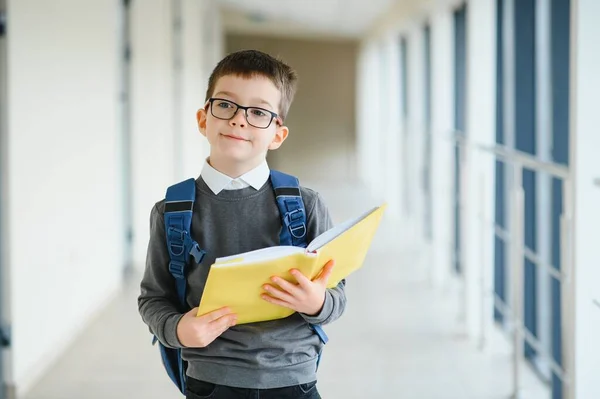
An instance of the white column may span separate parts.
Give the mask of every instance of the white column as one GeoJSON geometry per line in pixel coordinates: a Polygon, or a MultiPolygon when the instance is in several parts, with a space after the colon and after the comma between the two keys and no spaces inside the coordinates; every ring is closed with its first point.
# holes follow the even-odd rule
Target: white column
{"type": "Polygon", "coordinates": [[[401,169],[401,140],[400,121],[401,117],[400,94],[400,64],[399,35],[391,31],[384,39],[383,47],[385,67],[383,81],[386,87],[383,98],[384,102],[382,119],[383,124],[382,129],[384,137],[380,144],[385,161],[385,165],[382,171],[384,179],[383,194],[389,205],[388,218],[399,219],[402,210],[400,198],[401,180],[402,176],[401,169]]]}
{"type": "Polygon", "coordinates": [[[600,187],[593,184],[594,179],[600,178],[600,163],[597,158],[600,147],[600,135],[598,131],[598,111],[597,102],[600,91],[600,53],[599,49],[600,31],[600,3],[596,0],[571,0],[575,11],[572,30],[576,36],[572,52],[572,61],[571,154],[570,161],[575,173],[574,260],[575,307],[573,315],[575,339],[574,365],[575,371],[575,399],[600,398],[600,381],[597,374],[600,369],[600,287],[600,252],[598,244],[598,238],[600,230],[600,187]]]}
{"type": "Polygon", "coordinates": [[[380,152],[382,136],[381,131],[382,123],[379,119],[382,114],[380,110],[381,101],[380,96],[381,91],[380,86],[380,60],[381,50],[379,40],[371,39],[364,43],[360,53],[360,62],[358,70],[359,88],[357,99],[357,120],[358,134],[357,143],[359,154],[359,177],[374,196],[380,196],[383,179],[381,173],[384,164],[380,152]]]}
{"type": "MultiPolygon", "coordinates": [[[[493,220],[495,164],[494,158],[478,151],[470,151],[467,162],[465,199],[466,209],[463,215],[464,270],[466,314],[466,329],[470,336],[479,337],[483,326],[482,321],[492,321],[492,308],[491,297],[482,298],[481,281],[483,277],[485,292],[491,292],[491,278],[493,267],[493,249],[494,239],[492,227],[487,225],[482,232],[480,213],[487,220],[493,220]]],[[[468,139],[486,145],[495,144],[496,40],[496,15],[495,2],[484,0],[472,0],[468,3],[467,14],[467,105],[466,130],[468,139]]]]}
{"type": "MultiPolygon", "coordinates": [[[[182,106],[180,118],[182,131],[182,147],[183,163],[182,178],[197,177],[201,170],[202,165],[208,153],[208,145],[206,139],[199,132],[196,121],[196,113],[204,104],[208,78],[211,70],[205,73],[204,62],[208,55],[204,50],[206,33],[206,27],[204,21],[210,19],[203,13],[211,13],[209,9],[196,0],[183,0],[183,24],[182,28],[183,32],[182,99],[182,106]]],[[[211,18],[218,18],[218,15],[212,15],[211,18]]],[[[207,60],[206,67],[210,66],[207,60]]]]}
{"type": "Polygon", "coordinates": [[[361,111],[367,106],[369,93],[368,86],[368,67],[367,63],[368,53],[368,44],[365,42],[360,44],[357,60],[357,71],[356,80],[357,94],[355,102],[355,108],[357,111],[355,114],[357,131],[356,135],[357,167],[357,177],[363,184],[367,185],[368,179],[368,175],[367,171],[368,165],[368,143],[367,136],[368,132],[367,115],[361,111]]]}
{"type": "Polygon", "coordinates": [[[371,93],[365,110],[367,115],[367,122],[369,127],[368,140],[372,142],[370,146],[370,160],[371,170],[370,179],[372,186],[372,195],[377,198],[381,197],[383,193],[385,177],[382,173],[385,167],[385,161],[382,142],[385,140],[385,123],[383,119],[385,114],[385,98],[386,89],[384,86],[384,78],[385,65],[384,61],[385,49],[382,38],[378,38],[372,43],[369,71],[371,93]]]}
{"type": "Polygon", "coordinates": [[[425,217],[423,181],[424,165],[425,134],[424,127],[424,114],[425,108],[424,99],[425,87],[424,83],[425,73],[425,65],[423,24],[419,23],[411,26],[407,36],[408,46],[408,75],[407,79],[408,91],[408,121],[407,125],[408,143],[408,164],[410,168],[408,185],[411,208],[410,220],[411,230],[415,233],[409,237],[414,240],[414,244],[421,245],[424,240],[424,225],[425,217]]]}
{"type": "Polygon", "coordinates": [[[451,8],[439,7],[432,17],[431,29],[432,39],[432,189],[433,206],[432,213],[433,227],[432,276],[434,285],[439,286],[447,280],[452,267],[453,223],[452,217],[453,211],[453,175],[452,170],[454,149],[452,143],[449,139],[453,126],[453,111],[454,107],[452,66],[453,62],[453,20],[451,8]]]}

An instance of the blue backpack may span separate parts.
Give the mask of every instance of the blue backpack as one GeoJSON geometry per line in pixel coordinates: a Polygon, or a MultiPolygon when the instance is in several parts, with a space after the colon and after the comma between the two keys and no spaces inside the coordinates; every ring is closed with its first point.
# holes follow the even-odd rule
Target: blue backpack
{"type": "MultiPolygon", "coordinates": [[[[195,197],[195,179],[191,178],[168,188],[166,195],[164,216],[167,245],[170,256],[169,270],[176,282],[176,286],[179,302],[179,310],[183,313],[191,310],[186,302],[187,274],[187,266],[192,256],[197,265],[202,261],[206,253],[191,236],[191,224],[193,208],[195,197]]],[[[270,176],[281,216],[282,226],[280,237],[280,245],[289,245],[301,247],[307,247],[307,240],[306,213],[297,178],[277,171],[272,170],[270,176]]],[[[186,374],[187,362],[181,358],[181,349],[166,348],[154,335],[152,344],[158,344],[163,364],[169,376],[181,392],[185,395],[186,387],[186,374]]],[[[310,325],[323,343],[327,343],[328,338],[320,325],[310,325]]],[[[319,355],[317,366],[321,360],[319,355]]]]}

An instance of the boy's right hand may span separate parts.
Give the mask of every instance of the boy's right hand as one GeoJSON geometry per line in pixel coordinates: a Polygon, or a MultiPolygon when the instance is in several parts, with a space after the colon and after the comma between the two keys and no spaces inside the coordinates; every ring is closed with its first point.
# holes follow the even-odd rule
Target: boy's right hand
{"type": "Polygon", "coordinates": [[[233,313],[226,307],[211,312],[197,318],[198,306],[185,314],[180,320],[177,326],[177,336],[181,344],[186,347],[193,348],[202,348],[207,346],[229,328],[237,323],[237,315],[233,313]]]}

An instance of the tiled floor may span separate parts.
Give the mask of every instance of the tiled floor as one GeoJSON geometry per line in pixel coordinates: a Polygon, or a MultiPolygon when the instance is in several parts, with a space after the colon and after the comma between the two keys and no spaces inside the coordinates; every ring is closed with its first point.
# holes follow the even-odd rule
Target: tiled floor
{"type": "MultiPolygon", "coordinates": [[[[457,399],[483,399],[508,398],[511,393],[510,351],[506,340],[497,333],[493,338],[494,345],[481,353],[474,342],[464,338],[458,318],[458,295],[450,283],[446,290],[432,290],[427,281],[427,267],[418,249],[408,243],[411,236],[409,229],[399,231],[384,224],[363,268],[349,279],[347,289],[349,301],[345,316],[326,330],[330,337],[319,372],[319,389],[325,399],[378,398],[457,399]]],[[[156,348],[150,345],[150,334],[137,313],[137,281],[133,281],[109,307],[41,381],[27,394],[26,399],[97,399],[176,398],[181,397],[163,372],[156,348]]],[[[351,188],[331,190],[324,187],[322,191],[334,212],[334,219],[338,222],[363,210],[365,198],[351,188]]],[[[550,398],[549,393],[526,367],[523,374],[525,389],[521,398],[550,398]]]]}

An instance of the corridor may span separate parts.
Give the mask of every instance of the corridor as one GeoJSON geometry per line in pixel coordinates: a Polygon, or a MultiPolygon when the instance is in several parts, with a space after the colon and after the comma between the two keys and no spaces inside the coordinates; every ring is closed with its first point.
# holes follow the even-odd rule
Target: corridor
{"type": "MultiPolygon", "coordinates": [[[[347,285],[348,307],[344,316],[326,329],[329,337],[319,373],[319,389],[324,399],[382,398],[435,399],[494,399],[507,398],[511,391],[510,349],[507,337],[492,335],[483,352],[465,338],[459,315],[459,285],[454,278],[447,281],[441,291],[432,289],[428,276],[429,266],[423,260],[423,253],[411,237],[411,226],[396,226],[384,220],[365,265],[350,278],[347,285]]],[[[147,399],[181,398],[162,368],[157,349],[150,345],[150,335],[138,314],[136,298],[140,276],[132,276],[128,284],[42,380],[31,391],[24,399],[147,399]]],[[[308,185],[318,188],[328,203],[336,223],[356,215],[376,202],[358,187],[346,185],[332,188],[325,184],[308,185]]],[[[529,399],[548,399],[548,390],[541,385],[530,370],[526,369],[523,394],[529,399]]]]}
{"type": "Polygon", "coordinates": [[[324,399],[600,399],[600,249],[600,170],[597,102],[600,94],[600,0],[0,0],[0,399],[97,399],[178,398],[138,312],[136,299],[147,253],[150,211],[170,185],[199,174],[212,149],[199,130],[197,114],[210,100],[209,79],[222,57],[242,49],[257,49],[281,60],[299,76],[291,107],[266,105],[259,99],[236,100],[247,109],[260,108],[284,119],[265,128],[290,133],[282,147],[267,153],[268,167],[294,175],[323,195],[337,224],[385,201],[389,206],[364,266],[348,279],[346,315],[325,329],[330,336],[319,371],[319,389],[324,399]]]}

